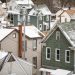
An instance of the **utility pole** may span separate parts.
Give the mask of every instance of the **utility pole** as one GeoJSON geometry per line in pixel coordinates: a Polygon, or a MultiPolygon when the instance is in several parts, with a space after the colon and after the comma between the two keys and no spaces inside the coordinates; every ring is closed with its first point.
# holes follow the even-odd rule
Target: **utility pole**
{"type": "Polygon", "coordinates": [[[25,25],[27,25],[27,10],[24,6],[22,9],[23,9],[23,19],[24,31],[24,40],[23,38],[24,42],[24,59],[25,57],[25,50],[26,52],[25,47],[25,39],[26,41],[25,36],[25,25]]]}

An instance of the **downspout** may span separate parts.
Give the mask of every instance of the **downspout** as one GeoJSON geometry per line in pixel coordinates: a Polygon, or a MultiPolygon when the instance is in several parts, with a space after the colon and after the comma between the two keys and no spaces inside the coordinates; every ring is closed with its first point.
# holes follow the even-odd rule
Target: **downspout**
{"type": "Polygon", "coordinates": [[[20,57],[22,57],[22,49],[23,51],[22,44],[22,25],[19,25],[19,44],[18,55],[20,57]]]}

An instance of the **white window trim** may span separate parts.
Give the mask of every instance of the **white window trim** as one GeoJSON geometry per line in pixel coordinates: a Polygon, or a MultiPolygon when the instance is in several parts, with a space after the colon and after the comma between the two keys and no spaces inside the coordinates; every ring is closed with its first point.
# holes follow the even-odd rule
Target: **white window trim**
{"type": "Polygon", "coordinates": [[[56,40],[58,40],[57,32],[58,33],[59,32],[59,41],[60,39],[60,32],[61,31],[56,31],[56,40]]]}
{"type": "MultiPolygon", "coordinates": [[[[65,61],[66,63],[70,63],[71,62],[66,60],[66,52],[69,51],[70,53],[70,50],[65,50],[65,61]]],[[[70,61],[70,56],[69,55],[69,59],[70,61]]]]}
{"type": "Polygon", "coordinates": [[[42,24],[39,24],[39,29],[42,30],[42,24]],[[40,28],[40,26],[41,26],[41,27],[40,28]]]}
{"type": "Polygon", "coordinates": [[[56,48],[55,51],[55,61],[60,61],[60,49],[56,48]],[[57,60],[57,50],[59,50],[59,60],[57,60]]]}
{"type": "Polygon", "coordinates": [[[51,60],[51,49],[50,47],[46,47],[46,60],[51,60]],[[47,48],[49,48],[50,50],[50,58],[47,58],[47,48]]]}

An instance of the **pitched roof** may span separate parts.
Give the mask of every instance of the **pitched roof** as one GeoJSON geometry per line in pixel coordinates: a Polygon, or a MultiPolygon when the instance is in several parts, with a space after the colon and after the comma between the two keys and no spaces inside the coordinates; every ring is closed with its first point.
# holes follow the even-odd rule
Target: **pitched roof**
{"type": "Polygon", "coordinates": [[[32,1],[33,0],[19,0],[15,2],[18,4],[27,4],[25,5],[29,4],[34,5],[32,1]]]}
{"type": "Polygon", "coordinates": [[[2,68],[1,68],[0,75],[8,75],[10,73],[9,68],[11,70],[11,74],[14,75],[16,74],[16,75],[31,75],[32,70],[31,69],[33,65],[30,63],[20,58],[19,58],[13,55],[12,53],[8,53],[7,57],[3,60],[4,62],[2,62],[3,64],[2,68]],[[12,66],[11,68],[10,66],[12,66]],[[11,65],[10,65],[11,62],[11,65]],[[13,61],[13,60],[15,60],[13,61]],[[10,65],[10,66],[9,65],[10,65]],[[30,72],[29,72],[30,71],[30,72]]]}
{"type": "Polygon", "coordinates": [[[13,31],[14,31],[14,29],[10,29],[2,28],[0,30],[0,42],[2,40],[7,36],[13,31]]]}
{"type": "Polygon", "coordinates": [[[52,34],[57,28],[59,28],[66,38],[74,48],[75,46],[75,21],[71,21],[73,22],[61,23],[53,27],[53,29],[51,29],[51,30],[48,34],[43,40],[42,42],[45,42],[52,34]]]}
{"type": "Polygon", "coordinates": [[[75,10],[73,9],[69,9],[71,10],[65,10],[65,12],[69,14],[70,15],[71,15],[75,14],[75,10]]]}
{"type": "Polygon", "coordinates": [[[37,10],[40,11],[40,14],[45,15],[51,15],[51,12],[48,7],[44,4],[42,5],[37,5],[39,6],[34,9],[33,9],[29,12],[29,16],[30,15],[36,14],[35,15],[37,14],[37,10]]]}
{"type": "MultiPolygon", "coordinates": [[[[25,35],[30,38],[38,38],[46,36],[45,35],[33,25],[29,25],[31,26],[25,26],[25,35]]],[[[22,33],[24,33],[24,26],[22,26],[22,33]]],[[[14,28],[18,30],[18,27],[12,27],[14,28]]]]}

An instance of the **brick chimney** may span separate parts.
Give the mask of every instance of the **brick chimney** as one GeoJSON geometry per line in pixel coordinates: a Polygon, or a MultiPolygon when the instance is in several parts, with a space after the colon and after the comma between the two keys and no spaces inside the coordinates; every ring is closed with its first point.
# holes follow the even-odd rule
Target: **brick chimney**
{"type": "Polygon", "coordinates": [[[18,56],[21,57],[22,57],[23,48],[22,47],[22,25],[19,25],[19,45],[18,56]]]}

